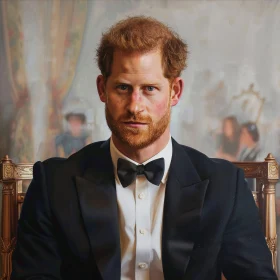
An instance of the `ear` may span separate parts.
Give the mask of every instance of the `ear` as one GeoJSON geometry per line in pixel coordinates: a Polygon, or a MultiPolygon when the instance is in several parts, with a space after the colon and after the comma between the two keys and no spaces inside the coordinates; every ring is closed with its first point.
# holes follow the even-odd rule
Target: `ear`
{"type": "Polygon", "coordinates": [[[174,79],[171,85],[171,106],[175,106],[179,101],[179,100],[181,97],[183,90],[184,86],[184,82],[182,78],[180,77],[178,77],[174,79]]]}
{"type": "Polygon", "coordinates": [[[103,75],[99,75],[96,80],[96,83],[99,96],[100,100],[105,103],[106,102],[106,98],[105,83],[105,79],[103,75]]]}

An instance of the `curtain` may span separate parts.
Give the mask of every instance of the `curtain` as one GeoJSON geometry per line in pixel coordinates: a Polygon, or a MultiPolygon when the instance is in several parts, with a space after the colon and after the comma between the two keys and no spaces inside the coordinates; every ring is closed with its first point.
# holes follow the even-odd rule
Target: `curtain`
{"type": "Polygon", "coordinates": [[[14,119],[12,124],[11,135],[10,134],[12,149],[12,157],[16,160],[22,162],[32,162],[34,158],[33,151],[33,139],[31,106],[29,93],[26,76],[24,56],[23,31],[20,11],[19,0],[15,0],[11,1],[1,1],[2,9],[2,22],[5,45],[5,50],[8,67],[8,74],[12,89],[11,93],[15,108],[14,119]]]}
{"type": "Polygon", "coordinates": [[[50,27],[50,38],[51,54],[50,77],[49,81],[51,90],[51,106],[49,106],[49,119],[48,130],[50,136],[57,133],[61,130],[62,122],[61,110],[63,101],[67,94],[72,84],[80,52],[83,36],[86,18],[87,8],[87,2],[82,0],[74,1],[68,1],[54,0],[52,4],[52,9],[50,27]]]}
{"type": "Polygon", "coordinates": [[[62,108],[63,102],[72,85],[81,48],[87,16],[87,10],[88,4],[86,0],[51,0],[33,1],[29,0],[23,1],[16,0],[12,1],[2,1],[5,50],[7,56],[10,80],[13,88],[12,95],[16,108],[11,137],[12,144],[12,158],[19,162],[32,162],[53,155],[53,137],[60,132],[62,125],[62,108]],[[38,155],[38,149],[42,149],[38,155]]]}

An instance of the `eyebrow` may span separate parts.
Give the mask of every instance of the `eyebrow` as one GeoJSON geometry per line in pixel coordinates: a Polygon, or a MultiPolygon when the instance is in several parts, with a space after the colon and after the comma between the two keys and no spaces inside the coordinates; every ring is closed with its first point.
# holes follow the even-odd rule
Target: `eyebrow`
{"type": "MultiPolygon", "coordinates": [[[[148,82],[140,84],[140,86],[161,86],[162,84],[163,83],[155,82],[148,82]]],[[[116,85],[120,85],[120,84],[132,86],[131,85],[129,82],[119,80],[115,80],[114,82],[113,80],[113,84],[116,85]]]]}

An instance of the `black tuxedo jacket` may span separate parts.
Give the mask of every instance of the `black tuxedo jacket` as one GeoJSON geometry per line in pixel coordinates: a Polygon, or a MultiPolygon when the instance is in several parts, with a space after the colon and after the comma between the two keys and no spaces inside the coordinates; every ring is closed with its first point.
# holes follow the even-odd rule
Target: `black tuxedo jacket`
{"type": "MultiPolygon", "coordinates": [[[[12,279],[44,280],[43,279],[119,280],[121,273],[121,261],[120,240],[115,182],[108,141],[91,144],[67,159],[50,159],[44,162],[37,162],[34,166],[34,178],[27,192],[18,226],[18,241],[13,256],[13,266],[12,279]]],[[[277,279],[271,264],[271,256],[262,233],[257,209],[252,195],[245,183],[243,172],[227,161],[210,159],[196,150],[180,145],[173,140],[173,154],[167,182],[164,206],[162,237],[162,261],[165,280],[212,280],[220,279],[222,271],[228,280],[277,279]]]]}

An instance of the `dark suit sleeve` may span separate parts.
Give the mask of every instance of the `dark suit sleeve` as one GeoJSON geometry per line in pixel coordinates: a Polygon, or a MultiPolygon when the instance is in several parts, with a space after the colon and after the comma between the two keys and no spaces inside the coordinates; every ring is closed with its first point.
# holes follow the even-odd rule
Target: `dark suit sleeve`
{"type": "Polygon", "coordinates": [[[244,178],[244,174],[242,170],[238,170],[236,188],[234,207],[228,224],[225,233],[220,258],[222,265],[222,270],[227,280],[238,280],[277,279],[276,275],[272,267],[272,257],[265,240],[261,227],[261,223],[259,217],[258,210],[251,192],[247,186],[244,178]]]}
{"type": "Polygon", "coordinates": [[[46,176],[43,163],[37,162],[34,166],[33,171],[34,177],[27,191],[23,205],[20,220],[19,218],[17,237],[17,244],[12,259],[12,273],[11,280],[50,280],[48,279],[56,280],[60,279],[60,268],[61,260],[57,243],[55,238],[54,229],[46,184],[46,176]]]}

